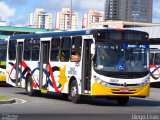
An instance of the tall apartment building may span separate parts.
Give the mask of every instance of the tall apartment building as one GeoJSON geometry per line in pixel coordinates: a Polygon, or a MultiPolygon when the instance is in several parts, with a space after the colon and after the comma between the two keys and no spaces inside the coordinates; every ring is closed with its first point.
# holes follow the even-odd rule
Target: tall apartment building
{"type": "Polygon", "coordinates": [[[104,14],[96,11],[97,10],[89,10],[89,12],[85,14],[83,14],[82,23],[82,28],[91,28],[91,25],[92,23],[103,22],[104,18],[104,14]]]}
{"type": "Polygon", "coordinates": [[[55,21],[55,25],[54,28],[60,30],[65,30],[74,29],[78,29],[78,13],[76,12],[72,12],[72,15],[71,12],[70,8],[62,8],[62,10],[56,13],[55,21]]]}
{"type": "Polygon", "coordinates": [[[40,8],[36,8],[35,12],[34,13],[30,13],[29,20],[29,26],[33,28],[39,28],[52,29],[52,14],[47,12],[44,12],[44,9],[40,8]]]}
{"type": "Polygon", "coordinates": [[[105,7],[105,20],[121,20],[126,21],[143,22],[152,22],[152,12],[153,0],[106,0],[105,7]]]}

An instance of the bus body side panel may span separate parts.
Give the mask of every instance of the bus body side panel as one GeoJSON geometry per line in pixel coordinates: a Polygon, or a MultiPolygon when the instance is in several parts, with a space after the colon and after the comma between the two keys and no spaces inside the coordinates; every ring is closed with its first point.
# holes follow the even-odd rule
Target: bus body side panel
{"type": "MultiPolygon", "coordinates": [[[[48,81],[49,79],[48,88],[49,86],[49,91],[55,92],[66,93],[68,94],[69,90],[69,83],[71,79],[71,77],[74,77],[76,80],[79,86],[81,85],[80,82],[80,77],[81,73],[80,68],[80,62],[50,62],[49,73],[50,75],[48,81]]],[[[79,94],[81,94],[81,89],[79,89],[79,94]]]]}
{"type": "Polygon", "coordinates": [[[13,40],[15,41],[13,43],[12,40],[9,40],[8,42],[7,49],[8,47],[7,51],[7,55],[6,70],[6,76],[7,74],[6,79],[6,83],[7,83],[13,86],[16,86],[16,48],[17,40],[13,40]]]}
{"type": "Polygon", "coordinates": [[[40,70],[39,65],[39,61],[24,61],[24,64],[26,64],[26,68],[29,70],[25,72],[25,77],[27,81],[27,75],[30,74],[32,78],[32,81],[33,89],[35,89],[39,90],[39,68],[40,70]]]}
{"type": "Polygon", "coordinates": [[[13,86],[16,86],[16,61],[15,60],[11,61],[12,60],[8,61],[7,60],[6,71],[6,76],[7,74],[6,81],[7,83],[13,86]]]}
{"type": "Polygon", "coordinates": [[[160,65],[150,65],[150,83],[159,82],[160,85],[160,65]]]}
{"type": "Polygon", "coordinates": [[[160,84],[160,45],[158,45],[158,43],[155,45],[150,45],[150,83],[156,83],[157,85],[160,84]]]}

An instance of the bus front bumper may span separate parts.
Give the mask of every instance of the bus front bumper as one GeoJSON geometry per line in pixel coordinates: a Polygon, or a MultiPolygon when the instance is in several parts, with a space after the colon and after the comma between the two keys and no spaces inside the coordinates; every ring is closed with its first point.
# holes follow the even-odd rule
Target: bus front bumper
{"type": "Polygon", "coordinates": [[[92,85],[92,88],[91,95],[96,96],[114,96],[112,97],[117,96],[123,96],[138,97],[145,97],[149,96],[150,85],[149,83],[144,86],[140,87],[132,88],[127,87],[121,88],[116,88],[118,87],[115,88],[103,86],[101,84],[95,83],[92,85]]]}

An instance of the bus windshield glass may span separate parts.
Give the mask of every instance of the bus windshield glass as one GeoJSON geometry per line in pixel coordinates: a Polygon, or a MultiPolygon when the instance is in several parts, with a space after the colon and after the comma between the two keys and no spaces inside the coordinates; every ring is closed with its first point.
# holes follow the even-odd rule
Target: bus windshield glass
{"type": "Polygon", "coordinates": [[[96,47],[96,55],[94,61],[94,68],[97,70],[101,71],[116,72],[145,72],[149,70],[149,66],[147,63],[147,58],[149,46],[147,45],[132,45],[122,44],[118,45],[108,44],[97,44],[96,47]]]}

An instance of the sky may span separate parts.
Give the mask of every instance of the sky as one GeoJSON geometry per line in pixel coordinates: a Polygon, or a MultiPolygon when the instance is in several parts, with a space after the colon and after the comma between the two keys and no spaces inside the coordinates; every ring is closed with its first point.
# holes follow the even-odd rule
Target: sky
{"type": "MultiPolygon", "coordinates": [[[[52,13],[53,17],[53,24],[54,22],[54,17],[56,12],[61,10],[64,7],[70,7],[70,0],[0,0],[0,20],[8,21],[7,22],[8,24],[12,26],[16,26],[20,27],[27,26],[28,24],[29,17],[29,13],[31,13],[35,11],[35,8],[42,8],[46,11],[44,12],[48,12],[52,13]]],[[[87,12],[90,9],[95,9],[99,11],[104,11],[105,0],[72,0],[73,1],[73,3],[72,8],[73,6],[73,11],[75,11],[79,13],[79,19],[82,19],[82,14],[87,12]]],[[[160,23],[160,0],[153,0],[153,23],[160,23]]]]}

